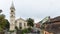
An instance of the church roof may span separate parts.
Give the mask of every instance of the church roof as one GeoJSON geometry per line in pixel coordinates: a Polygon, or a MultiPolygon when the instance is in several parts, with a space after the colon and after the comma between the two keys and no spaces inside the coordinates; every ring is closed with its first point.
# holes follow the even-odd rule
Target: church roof
{"type": "Polygon", "coordinates": [[[12,2],[10,9],[15,9],[13,1],[12,2]]]}
{"type": "Polygon", "coordinates": [[[22,20],[26,22],[27,21],[22,18],[20,18],[16,20],[22,20]]]}

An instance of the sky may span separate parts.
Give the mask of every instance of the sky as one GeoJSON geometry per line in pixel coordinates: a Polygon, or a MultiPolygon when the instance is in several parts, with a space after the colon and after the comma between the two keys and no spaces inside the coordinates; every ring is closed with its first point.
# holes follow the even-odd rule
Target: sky
{"type": "MultiPolygon", "coordinates": [[[[47,16],[56,17],[56,16],[60,16],[60,0],[13,0],[13,1],[16,11],[15,10],[16,18],[16,19],[20,18],[20,17],[25,19],[30,18],[34,19],[36,23],[37,22],[38,22],[47,16]]],[[[12,1],[12,0],[0,0],[0,9],[2,9],[4,11],[1,13],[5,14],[7,20],[8,19],[9,21],[10,13],[10,9],[12,1]]]]}

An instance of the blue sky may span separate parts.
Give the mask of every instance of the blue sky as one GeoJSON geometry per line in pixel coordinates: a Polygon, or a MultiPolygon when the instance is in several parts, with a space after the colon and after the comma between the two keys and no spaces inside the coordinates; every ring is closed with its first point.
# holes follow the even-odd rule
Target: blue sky
{"type": "MultiPolygon", "coordinates": [[[[60,0],[13,0],[16,11],[15,10],[16,15],[16,19],[21,17],[25,19],[29,18],[29,17],[34,19],[36,23],[37,22],[40,21],[42,19],[47,16],[56,17],[56,16],[60,16],[60,0]]],[[[10,7],[12,2],[12,0],[0,0],[0,9],[4,10],[3,11],[2,13],[6,15],[6,19],[10,20],[9,19],[10,12],[9,14],[10,11],[10,7]]]]}

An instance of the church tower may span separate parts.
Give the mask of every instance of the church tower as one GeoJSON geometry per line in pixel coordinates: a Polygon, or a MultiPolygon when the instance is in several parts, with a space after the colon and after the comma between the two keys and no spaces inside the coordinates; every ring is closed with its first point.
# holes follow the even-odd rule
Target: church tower
{"type": "Polygon", "coordinates": [[[10,31],[14,31],[15,29],[15,8],[13,2],[12,3],[12,4],[10,8],[10,31]]]}

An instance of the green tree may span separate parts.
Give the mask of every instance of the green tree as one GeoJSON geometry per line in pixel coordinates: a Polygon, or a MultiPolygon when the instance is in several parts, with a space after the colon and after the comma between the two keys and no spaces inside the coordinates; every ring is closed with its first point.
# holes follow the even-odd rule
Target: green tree
{"type": "Polygon", "coordinates": [[[29,29],[23,29],[22,32],[22,34],[27,33],[31,32],[30,31],[29,29]]]}
{"type": "Polygon", "coordinates": [[[8,20],[6,19],[5,29],[9,30],[10,26],[10,24],[8,20]]]}
{"type": "Polygon", "coordinates": [[[0,10],[0,14],[2,11],[3,10],[0,10]]]}
{"type": "Polygon", "coordinates": [[[0,17],[0,31],[2,31],[3,30],[6,23],[6,20],[4,19],[5,17],[5,15],[1,14],[0,17]]]}
{"type": "Polygon", "coordinates": [[[9,24],[8,20],[5,19],[5,15],[1,14],[0,15],[0,31],[2,31],[6,29],[6,28],[10,28],[7,26],[9,26],[8,22],[9,24]]]}
{"type": "Polygon", "coordinates": [[[34,25],[34,20],[30,18],[27,19],[28,24],[27,22],[28,26],[33,27],[34,25]]]}

